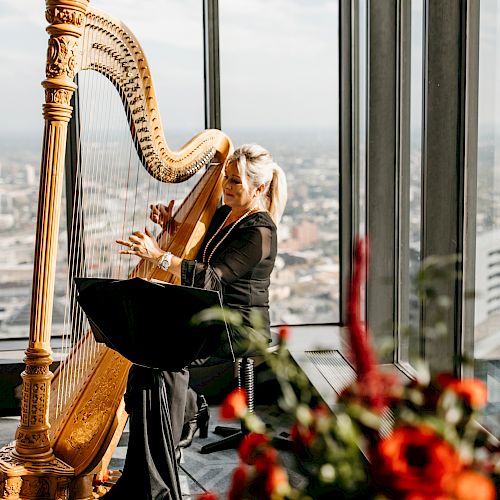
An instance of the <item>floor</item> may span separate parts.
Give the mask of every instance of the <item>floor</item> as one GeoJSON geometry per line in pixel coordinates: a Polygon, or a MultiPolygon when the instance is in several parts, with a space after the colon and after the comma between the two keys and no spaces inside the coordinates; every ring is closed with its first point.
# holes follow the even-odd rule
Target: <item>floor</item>
{"type": "MultiPolygon", "coordinates": [[[[211,415],[208,438],[202,439],[196,436],[191,446],[183,451],[180,467],[180,475],[183,498],[188,499],[195,499],[197,495],[206,491],[216,492],[221,500],[227,497],[233,471],[238,463],[237,451],[233,449],[220,451],[209,454],[201,454],[200,450],[203,445],[219,440],[220,436],[213,433],[214,428],[218,425],[232,426],[232,423],[221,422],[218,416],[219,406],[209,406],[211,415]]],[[[275,432],[288,434],[289,426],[289,418],[285,415],[274,405],[257,405],[256,411],[275,432]]],[[[110,470],[119,470],[123,465],[127,447],[128,431],[126,427],[122,438],[110,464],[110,470]]],[[[291,483],[299,486],[303,479],[295,470],[293,459],[289,451],[280,450],[280,457],[287,469],[291,483]]]]}
{"type": "MultiPolygon", "coordinates": [[[[211,415],[208,438],[202,440],[196,436],[192,446],[184,450],[180,466],[180,472],[183,498],[195,500],[199,494],[205,491],[217,492],[220,500],[226,499],[233,471],[239,462],[236,450],[228,450],[207,454],[201,454],[200,450],[203,445],[221,439],[212,432],[217,425],[228,425],[228,422],[221,422],[218,416],[219,406],[216,401],[210,405],[211,415]]],[[[299,359],[305,349],[316,349],[337,347],[339,343],[338,329],[322,327],[311,330],[305,328],[302,333],[298,327],[289,340],[289,350],[297,352],[296,360],[311,378],[317,379],[318,383],[317,388],[323,396],[323,390],[332,392],[332,385],[324,383],[325,377],[306,359],[303,365],[299,359]]],[[[277,394],[270,391],[268,386],[261,388],[256,385],[256,412],[276,434],[282,433],[286,435],[290,428],[291,423],[289,415],[283,414],[276,404],[277,394]]],[[[0,417],[0,448],[13,440],[19,421],[19,417],[0,417]]],[[[291,484],[299,487],[305,479],[297,471],[291,452],[280,450],[280,457],[287,470],[291,484]]],[[[118,471],[123,467],[128,441],[128,428],[126,427],[110,464],[110,470],[118,471]]],[[[325,400],[331,399],[326,392],[325,400]]]]}
{"type": "MultiPolygon", "coordinates": [[[[217,425],[233,426],[231,422],[221,422],[218,415],[220,406],[210,405],[210,412],[211,416],[208,436],[205,440],[196,436],[191,446],[183,451],[180,467],[180,475],[183,498],[187,500],[196,499],[199,494],[207,491],[216,492],[221,500],[227,497],[233,470],[238,464],[237,452],[233,449],[215,452],[210,454],[201,454],[200,450],[203,445],[220,439],[221,438],[212,432],[217,425]]],[[[276,405],[257,405],[256,411],[275,432],[287,434],[289,427],[289,417],[281,412],[276,405]]],[[[0,448],[13,440],[19,421],[19,417],[1,417],[0,422],[0,448]]],[[[110,471],[120,471],[124,464],[128,440],[128,425],[127,425],[110,463],[110,471]]],[[[291,452],[281,450],[279,455],[287,469],[291,483],[299,486],[304,479],[296,472],[291,452]]]]}

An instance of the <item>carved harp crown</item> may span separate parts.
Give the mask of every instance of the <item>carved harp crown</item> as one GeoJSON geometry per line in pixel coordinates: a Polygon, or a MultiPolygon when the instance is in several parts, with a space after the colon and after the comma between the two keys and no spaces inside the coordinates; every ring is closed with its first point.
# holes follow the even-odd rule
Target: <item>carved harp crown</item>
{"type": "MultiPolygon", "coordinates": [[[[111,450],[125,422],[121,404],[129,363],[115,352],[94,343],[86,324],[77,319],[78,312],[73,311],[67,327],[71,332],[70,340],[71,350],[54,375],[48,370],[52,361],[51,344],[52,312],[63,174],[65,158],[67,125],[72,116],[71,99],[77,87],[75,76],[79,71],[92,70],[105,76],[117,90],[123,106],[134,149],[140,162],[153,178],[164,183],[181,183],[206,167],[206,171],[175,216],[180,226],[173,238],[161,244],[182,256],[193,254],[218,203],[222,165],[232,149],[231,141],[220,130],[204,130],[177,151],[170,150],[165,139],[149,65],[138,41],[126,26],[103,13],[89,7],[87,0],[47,0],[48,42],[44,106],[45,128],[42,155],[29,345],[26,354],[26,369],[23,373],[23,391],[21,420],[12,454],[16,467],[22,462],[25,471],[37,464],[37,474],[47,474],[55,497],[62,498],[70,482],[59,481],[61,477],[83,476],[98,471],[100,465],[105,467],[111,450]],[[81,332],[74,333],[79,323],[81,332]]],[[[145,266],[140,266],[132,272],[139,274],[151,273],[145,266]]],[[[8,473],[13,477],[23,472],[8,473]]]]}

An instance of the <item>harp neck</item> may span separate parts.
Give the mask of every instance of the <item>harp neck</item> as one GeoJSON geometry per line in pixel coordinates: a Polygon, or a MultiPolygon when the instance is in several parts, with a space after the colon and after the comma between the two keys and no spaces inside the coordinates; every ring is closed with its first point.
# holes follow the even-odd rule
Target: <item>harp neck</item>
{"type": "Polygon", "coordinates": [[[139,42],[130,30],[121,22],[102,12],[89,8],[86,15],[86,29],[89,33],[86,38],[93,41],[89,46],[82,45],[79,70],[94,70],[108,78],[117,88],[124,106],[136,148],[143,165],[153,177],[163,182],[182,182],[207,165],[215,158],[225,157],[231,148],[230,140],[220,131],[215,129],[202,131],[178,151],[170,149],[165,138],[155,91],[149,65],[139,42]]]}

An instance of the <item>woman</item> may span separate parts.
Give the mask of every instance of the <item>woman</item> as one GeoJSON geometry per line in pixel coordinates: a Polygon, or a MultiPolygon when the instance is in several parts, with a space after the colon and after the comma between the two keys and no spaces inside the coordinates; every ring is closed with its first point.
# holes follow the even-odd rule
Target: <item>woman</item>
{"type": "MultiPolygon", "coordinates": [[[[126,240],[116,241],[125,247],[120,253],[133,255],[153,261],[160,267],[181,278],[181,284],[203,288],[220,289],[224,305],[239,311],[245,324],[251,328],[250,316],[251,312],[258,312],[262,318],[263,329],[258,331],[270,338],[268,290],[277,250],[276,224],[280,221],[286,201],[286,181],[284,173],[264,148],[256,145],[242,145],[226,161],[222,186],[225,203],[215,213],[195,260],[185,260],[161,249],[156,240],[147,229],[143,232],[135,232],[126,240]]],[[[204,424],[204,433],[208,424],[208,415],[204,401],[191,389],[187,389],[188,370],[173,374],[163,372],[171,414],[172,437],[175,443],[179,443],[183,427],[189,441],[199,425],[204,424]]],[[[218,345],[212,355],[217,358],[230,359],[246,354],[249,349],[248,339],[233,331],[221,333],[218,345]]],[[[172,225],[172,201],[168,207],[154,206],[150,217],[165,228],[172,225]]],[[[128,390],[128,400],[134,395],[133,371],[128,390]]]]}

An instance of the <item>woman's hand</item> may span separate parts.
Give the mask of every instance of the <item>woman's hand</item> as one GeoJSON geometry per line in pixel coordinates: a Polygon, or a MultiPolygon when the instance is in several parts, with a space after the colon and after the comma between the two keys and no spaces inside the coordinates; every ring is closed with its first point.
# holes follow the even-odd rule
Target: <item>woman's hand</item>
{"type": "Polygon", "coordinates": [[[119,254],[124,254],[135,255],[147,260],[156,261],[165,253],[160,247],[151,232],[146,227],[144,232],[136,231],[130,235],[128,240],[116,240],[117,243],[128,248],[125,250],[120,250],[119,254]]]}
{"type": "Polygon", "coordinates": [[[172,216],[174,204],[174,200],[171,200],[167,206],[162,204],[150,205],[151,212],[150,215],[150,219],[155,223],[159,224],[165,232],[171,235],[174,233],[177,228],[177,224],[172,216]]]}

